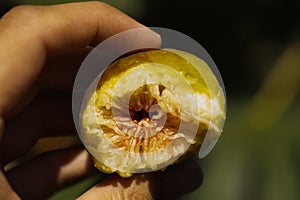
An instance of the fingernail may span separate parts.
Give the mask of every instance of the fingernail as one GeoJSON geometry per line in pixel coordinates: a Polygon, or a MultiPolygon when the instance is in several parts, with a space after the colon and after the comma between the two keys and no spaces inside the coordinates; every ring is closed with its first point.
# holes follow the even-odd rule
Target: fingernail
{"type": "Polygon", "coordinates": [[[139,37],[139,41],[148,45],[152,46],[152,48],[159,48],[161,45],[162,39],[161,41],[161,36],[150,28],[148,27],[144,27],[146,28],[136,29],[136,37],[139,37]]]}

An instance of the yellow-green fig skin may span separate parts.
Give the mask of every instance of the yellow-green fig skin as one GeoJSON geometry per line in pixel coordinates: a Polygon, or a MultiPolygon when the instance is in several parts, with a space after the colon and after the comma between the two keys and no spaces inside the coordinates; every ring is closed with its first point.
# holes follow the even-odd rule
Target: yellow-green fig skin
{"type": "Polygon", "coordinates": [[[215,135],[213,139],[220,136],[225,118],[225,98],[223,90],[211,70],[204,61],[189,53],[172,49],[161,49],[157,50],[149,50],[135,53],[118,59],[107,68],[99,80],[96,91],[89,96],[82,110],[82,133],[81,137],[87,149],[93,155],[95,166],[100,170],[107,173],[117,172],[124,177],[128,177],[135,173],[160,170],[165,168],[169,165],[184,159],[190,154],[198,152],[202,144],[208,130],[215,135]],[[113,106],[117,107],[118,112],[124,109],[130,110],[131,117],[141,110],[150,111],[150,107],[156,104],[166,112],[166,120],[164,126],[148,128],[152,122],[145,118],[140,121],[132,120],[123,126],[115,121],[123,116],[114,116],[113,106]],[[181,130],[185,132],[178,132],[178,128],[184,123],[188,124],[181,130]],[[136,132],[139,126],[144,126],[139,136],[136,132]],[[189,124],[198,129],[189,130],[189,124]],[[126,103],[131,105],[122,108],[126,103]],[[159,131],[155,134],[154,128],[159,131]]]}

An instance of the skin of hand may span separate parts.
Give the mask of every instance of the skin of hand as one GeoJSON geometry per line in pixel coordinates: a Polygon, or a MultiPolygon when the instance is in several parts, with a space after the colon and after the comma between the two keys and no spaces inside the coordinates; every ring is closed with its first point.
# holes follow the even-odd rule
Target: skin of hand
{"type": "MultiPolygon", "coordinates": [[[[72,133],[76,134],[72,119],[71,100],[69,92],[72,88],[76,73],[82,61],[92,48],[105,39],[113,35],[123,31],[144,26],[123,13],[107,4],[98,2],[85,2],[46,6],[19,6],[12,9],[0,19],[0,158],[0,199],[44,199],[57,190],[92,173],[99,173],[92,165],[89,155],[83,148],[77,146],[43,153],[35,158],[8,171],[3,170],[6,164],[25,155],[40,137],[58,136],[72,133]]],[[[102,181],[81,195],[78,199],[171,199],[193,191],[200,186],[203,178],[198,164],[193,160],[188,160],[181,164],[169,167],[166,171],[141,174],[137,174],[129,178],[122,178],[115,174],[110,175],[102,181]]],[[[144,42],[148,42],[160,44],[160,37],[156,34],[149,30],[144,42]]]]}

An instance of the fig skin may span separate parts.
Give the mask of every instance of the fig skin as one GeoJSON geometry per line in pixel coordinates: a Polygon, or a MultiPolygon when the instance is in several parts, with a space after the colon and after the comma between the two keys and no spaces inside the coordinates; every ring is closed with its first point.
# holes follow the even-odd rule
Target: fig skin
{"type": "Polygon", "coordinates": [[[118,172],[122,177],[128,177],[135,173],[162,170],[169,165],[180,162],[192,154],[197,152],[204,147],[203,142],[208,132],[214,136],[209,138],[214,141],[220,136],[225,118],[225,99],[223,91],[213,73],[204,61],[189,53],[171,49],[162,49],[160,50],[150,50],[139,52],[119,58],[109,66],[102,75],[97,84],[97,90],[87,97],[87,104],[83,106],[81,139],[94,159],[95,166],[100,170],[106,173],[118,172]],[[156,113],[151,118],[151,113],[156,113]],[[160,124],[161,120],[165,124],[160,124]]]}

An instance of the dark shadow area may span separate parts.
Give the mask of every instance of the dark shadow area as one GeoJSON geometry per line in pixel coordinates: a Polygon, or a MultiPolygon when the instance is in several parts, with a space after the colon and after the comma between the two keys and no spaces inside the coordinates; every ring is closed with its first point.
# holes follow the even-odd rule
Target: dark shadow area
{"type": "Polygon", "coordinates": [[[209,0],[201,1],[191,1],[185,2],[177,0],[171,2],[154,0],[148,2],[147,12],[142,22],[149,26],[165,27],[179,31],[191,37],[201,44],[208,52],[214,60],[222,75],[228,96],[237,96],[253,94],[258,88],[269,71],[275,59],[282,50],[300,36],[300,1],[292,0],[283,1],[281,0],[249,0],[241,1],[235,0],[223,1],[209,0]]]}

